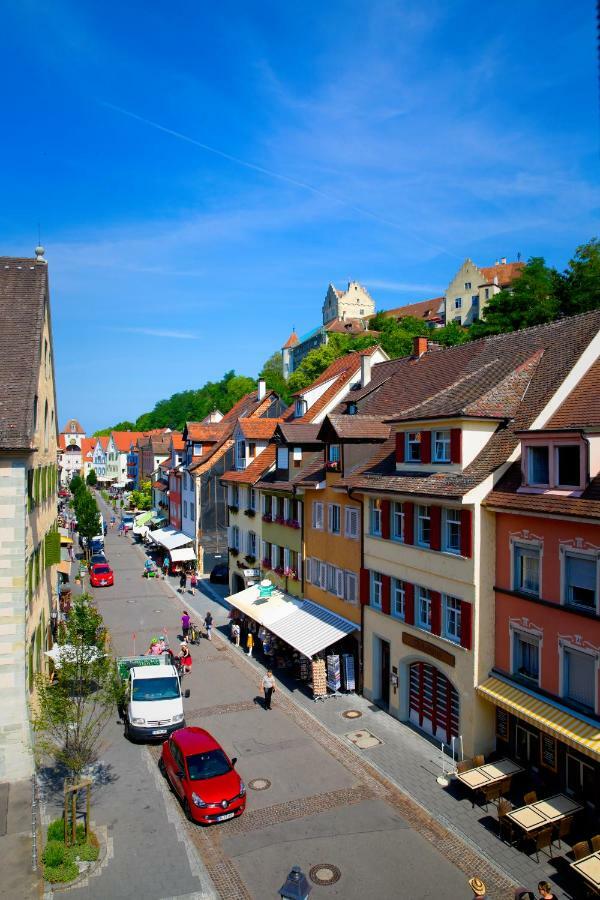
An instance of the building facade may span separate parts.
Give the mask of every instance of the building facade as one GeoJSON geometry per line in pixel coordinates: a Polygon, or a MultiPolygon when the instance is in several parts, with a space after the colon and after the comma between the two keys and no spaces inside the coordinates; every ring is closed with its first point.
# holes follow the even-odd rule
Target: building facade
{"type": "Polygon", "coordinates": [[[509,289],[512,284],[520,275],[524,267],[522,262],[507,262],[505,257],[492,266],[479,267],[469,259],[465,261],[448,286],[445,296],[445,324],[454,323],[461,325],[470,325],[481,317],[481,313],[491,298],[504,289],[509,289]]]}

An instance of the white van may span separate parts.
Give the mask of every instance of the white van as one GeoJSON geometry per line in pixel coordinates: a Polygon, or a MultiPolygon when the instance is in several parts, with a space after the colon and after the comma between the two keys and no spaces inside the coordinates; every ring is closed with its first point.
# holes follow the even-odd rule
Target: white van
{"type": "Polygon", "coordinates": [[[151,740],[164,738],[178,729],[185,727],[185,723],[182,699],[190,696],[189,688],[182,696],[180,681],[174,665],[147,665],[130,667],[127,682],[126,710],[125,719],[125,736],[132,740],[140,739],[151,740]]]}

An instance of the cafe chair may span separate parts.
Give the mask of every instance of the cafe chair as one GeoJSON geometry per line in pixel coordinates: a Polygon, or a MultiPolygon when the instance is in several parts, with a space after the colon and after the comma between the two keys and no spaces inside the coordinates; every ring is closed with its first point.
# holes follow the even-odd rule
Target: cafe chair
{"type": "Polygon", "coordinates": [[[536,803],[538,799],[536,791],[530,791],[524,795],[524,805],[530,805],[536,803]]]}
{"type": "Polygon", "coordinates": [[[499,784],[501,791],[501,796],[509,793],[511,789],[512,785],[512,780],[513,776],[510,775],[500,781],[499,784]]]}
{"type": "Polygon", "coordinates": [[[460,774],[470,770],[473,768],[473,761],[469,759],[465,759],[457,763],[456,770],[457,773],[460,774]]]}
{"type": "Polygon", "coordinates": [[[498,820],[499,836],[502,841],[507,843],[513,847],[514,842],[514,829],[512,823],[508,818],[508,814],[513,810],[513,805],[510,801],[504,798],[500,798],[497,808],[497,816],[498,820]],[[505,835],[507,835],[507,839],[505,840],[505,835]]]}
{"type": "Polygon", "coordinates": [[[559,850],[561,847],[561,839],[568,837],[572,829],[574,819],[573,815],[568,817],[561,819],[555,828],[556,828],[555,839],[558,843],[559,850]]]}
{"type": "Polygon", "coordinates": [[[575,861],[578,861],[590,855],[590,846],[588,841],[584,840],[577,843],[573,845],[572,850],[573,856],[575,861]]]}
{"type": "Polygon", "coordinates": [[[485,763],[485,759],[484,755],[475,755],[473,758],[473,766],[476,768],[484,765],[485,763]]]}
{"type": "Polygon", "coordinates": [[[486,787],[482,787],[478,792],[481,796],[487,812],[488,802],[495,802],[501,798],[501,784],[497,783],[486,787]]]}
{"type": "Polygon", "coordinates": [[[549,858],[552,859],[552,846],[554,839],[554,830],[552,826],[548,826],[541,829],[529,838],[529,842],[533,845],[533,850],[535,850],[537,863],[539,863],[539,851],[549,847],[549,858]]]}
{"type": "Polygon", "coordinates": [[[600,852],[600,833],[599,835],[595,835],[591,840],[592,851],[595,852],[600,852]]]}

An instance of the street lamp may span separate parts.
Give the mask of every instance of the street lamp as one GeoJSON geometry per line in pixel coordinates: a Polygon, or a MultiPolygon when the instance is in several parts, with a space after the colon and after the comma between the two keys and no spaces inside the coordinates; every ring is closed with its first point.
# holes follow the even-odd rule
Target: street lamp
{"type": "Polygon", "coordinates": [[[287,877],[286,881],[283,886],[279,889],[279,895],[282,900],[307,900],[311,891],[311,887],[299,866],[295,865],[287,877]]]}

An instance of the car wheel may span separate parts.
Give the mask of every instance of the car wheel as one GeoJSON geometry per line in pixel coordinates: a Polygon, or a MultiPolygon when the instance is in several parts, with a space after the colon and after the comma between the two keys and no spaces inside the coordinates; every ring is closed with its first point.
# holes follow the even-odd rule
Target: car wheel
{"type": "Polygon", "coordinates": [[[159,759],[158,766],[160,772],[163,777],[166,777],[166,769],[162,755],[159,759]]]}
{"type": "Polygon", "coordinates": [[[129,741],[133,744],[137,743],[136,742],[132,734],[130,729],[129,722],[126,720],[125,722],[124,735],[128,741],[129,741]]]}
{"type": "Polygon", "coordinates": [[[183,802],[183,809],[186,817],[190,822],[194,822],[188,800],[186,798],[183,802]]]}

